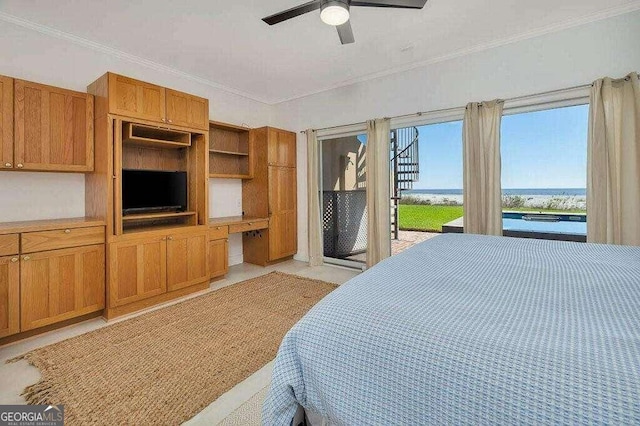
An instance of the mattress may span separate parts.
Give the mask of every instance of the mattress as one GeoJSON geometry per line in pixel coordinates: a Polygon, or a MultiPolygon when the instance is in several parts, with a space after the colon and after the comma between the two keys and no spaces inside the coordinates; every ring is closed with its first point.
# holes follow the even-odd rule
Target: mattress
{"type": "Polygon", "coordinates": [[[263,408],[263,425],[289,425],[299,407],[333,425],[454,424],[640,424],[640,248],[446,233],[382,262],[346,283],[323,299],[287,333],[279,349],[274,366],[272,384],[263,408]]]}

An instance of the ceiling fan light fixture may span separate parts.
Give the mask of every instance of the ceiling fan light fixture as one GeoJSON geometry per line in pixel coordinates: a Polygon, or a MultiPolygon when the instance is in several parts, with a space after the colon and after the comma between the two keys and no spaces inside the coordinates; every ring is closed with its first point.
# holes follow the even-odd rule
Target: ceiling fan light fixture
{"type": "Polygon", "coordinates": [[[335,0],[331,0],[322,2],[321,9],[321,20],[325,23],[329,25],[336,26],[342,25],[348,21],[350,16],[348,3],[345,1],[335,0]]]}

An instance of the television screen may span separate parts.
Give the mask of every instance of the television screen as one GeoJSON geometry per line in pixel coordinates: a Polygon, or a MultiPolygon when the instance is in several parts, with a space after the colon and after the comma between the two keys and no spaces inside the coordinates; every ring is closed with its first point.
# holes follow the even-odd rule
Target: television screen
{"type": "Polygon", "coordinates": [[[175,172],[140,170],[123,169],[122,182],[123,213],[127,214],[160,211],[185,211],[187,207],[187,172],[175,172]]]}

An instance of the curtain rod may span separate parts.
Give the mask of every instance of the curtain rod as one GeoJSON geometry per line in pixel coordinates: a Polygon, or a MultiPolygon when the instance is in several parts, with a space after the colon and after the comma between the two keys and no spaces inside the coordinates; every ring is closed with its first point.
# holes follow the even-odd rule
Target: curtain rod
{"type": "MultiPolygon", "coordinates": [[[[575,90],[586,89],[592,87],[594,83],[590,83],[562,89],[558,89],[529,95],[525,95],[517,97],[501,100],[505,102],[516,102],[530,98],[548,95],[553,95],[551,94],[575,90]]],[[[391,117],[383,117],[386,119],[396,119],[414,117],[418,117],[427,114],[431,114],[453,112],[465,108],[464,106],[462,107],[456,107],[420,112],[413,113],[391,117]]],[[[353,126],[367,123],[366,122],[357,122],[349,124],[345,124],[322,128],[323,129],[311,129],[314,130],[329,130],[349,126],[353,126]]],[[[612,79],[615,81],[629,79],[628,75],[619,79],[612,79]]],[[[307,131],[305,130],[299,132],[304,133],[307,131]]]]}

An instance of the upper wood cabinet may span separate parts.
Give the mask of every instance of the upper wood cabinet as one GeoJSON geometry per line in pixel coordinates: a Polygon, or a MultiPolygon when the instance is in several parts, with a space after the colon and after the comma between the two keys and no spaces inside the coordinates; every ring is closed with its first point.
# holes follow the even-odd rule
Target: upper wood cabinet
{"type": "Polygon", "coordinates": [[[137,118],[179,126],[208,130],[209,122],[208,117],[209,111],[207,99],[166,88],[109,72],[104,78],[108,79],[109,113],[132,118],[137,118]]]}
{"type": "Polygon", "coordinates": [[[165,107],[165,91],[163,87],[119,75],[109,73],[109,112],[115,114],[155,121],[164,121],[166,116],[165,107]]]}
{"type": "Polygon", "coordinates": [[[268,164],[271,165],[287,167],[296,167],[296,134],[291,132],[277,129],[269,128],[268,133],[268,164]]]}
{"type": "Polygon", "coordinates": [[[20,262],[21,331],[33,329],[103,309],[105,297],[105,251],[104,244],[51,251],[23,255],[20,262]]]}
{"type": "Polygon", "coordinates": [[[201,129],[208,128],[209,124],[208,115],[208,100],[206,99],[169,89],[165,89],[166,109],[166,119],[169,124],[201,129]]]}
{"type": "Polygon", "coordinates": [[[0,257],[0,338],[13,334],[18,333],[20,329],[19,316],[19,288],[20,284],[19,280],[20,266],[18,254],[13,256],[0,257]]]}
{"type": "Polygon", "coordinates": [[[11,77],[0,76],[0,169],[9,169],[13,168],[14,158],[14,125],[13,127],[14,114],[13,110],[14,104],[14,81],[11,77]]]}
{"type": "Polygon", "coordinates": [[[14,152],[14,168],[24,170],[47,171],[80,172],[92,171],[94,166],[93,99],[92,95],[15,79],[14,96],[14,131],[15,135],[14,152]]]}

